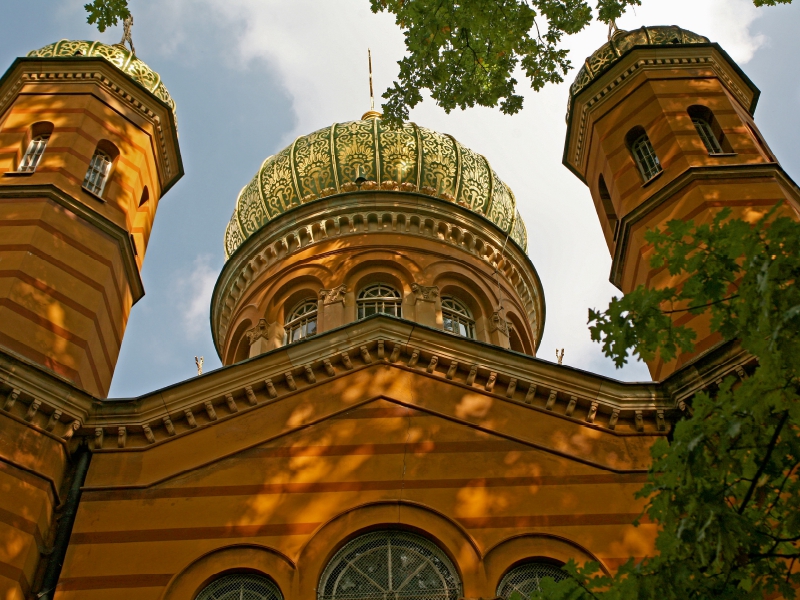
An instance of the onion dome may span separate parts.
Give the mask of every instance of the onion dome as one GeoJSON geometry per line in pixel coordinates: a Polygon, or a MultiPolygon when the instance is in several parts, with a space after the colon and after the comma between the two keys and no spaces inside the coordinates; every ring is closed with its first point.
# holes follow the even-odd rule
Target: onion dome
{"type": "Polygon", "coordinates": [[[175,103],[163,83],[159,74],[154,71],[125,47],[121,45],[108,45],[98,41],[68,40],[63,40],[27,53],[28,57],[50,58],[52,57],[91,58],[95,57],[104,59],[118,68],[136,82],[170,107],[175,116],[176,112],[175,103]]]}
{"type": "Polygon", "coordinates": [[[266,160],[250,183],[239,193],[235,209],[225,234],[226,260],[247,239],[265,225],[293,208],[328,196],[369,191],[417,193],[457,204],[487,218],[524,249],[527,245],[527,235],[512,192],[500,179],[484,157],[459,144],[454,138],[410,123],[394,128],[384,124],[377,113],[371,112],[358,121],[339,123],[298,138],[289,146],[266,160]]]}
{"type": "Polygon", "coordinates": [[[710,44],[710,39],[676,26],[647,26],[631,31],[617,30],[610,40],[585,60],[570,88],[570,95],[572,99],[619,60],[622,56],[635,47],[644,47],[649,48],[673,45],[683,45],[710,44]]]}

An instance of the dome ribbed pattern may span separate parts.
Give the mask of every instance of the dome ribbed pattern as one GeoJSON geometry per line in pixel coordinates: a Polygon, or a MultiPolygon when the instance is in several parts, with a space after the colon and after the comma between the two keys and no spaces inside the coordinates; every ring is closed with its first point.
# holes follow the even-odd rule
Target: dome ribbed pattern
{"type": "Polygon", "coordinates": [[[390,128],[377,118],[336,124],[298,138],[289,146],[265,161],[254,178],[239,194],[234,212],[225,234],[226,259],[248,238],[269,222],[295,207],[332,195],[362,191],[415,192],[458,204],[488,218],[525,249],[527,245],[527,233],[516,208],[516,200],[510,189],[502,182],[484,157],[459,144],[454,138],[408,123],[399,128],[390,128]]]}
{"type": "Polygon", "coordinates": [[[97,57],[102,58],[117,67],[141,86],[152,93],[169,106],[176,115],[176,105],[163,83],[159,74],[153,70],[125,47],[118,45],[108,45],[97,41],[75,40],[63,40],[29,52],[26,56],[43,58],[58,57],[86,58],[97,57]]]}

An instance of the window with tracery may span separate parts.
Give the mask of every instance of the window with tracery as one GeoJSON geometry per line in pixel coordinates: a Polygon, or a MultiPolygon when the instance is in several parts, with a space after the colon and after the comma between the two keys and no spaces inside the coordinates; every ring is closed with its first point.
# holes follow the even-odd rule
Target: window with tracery
{"type": "Polygon", "coordinates": [[[110,155],[98,148],[92,158],[83,183],[83,187],[98,196],[102,196],[106,184],[110,173],[113,160],[110,155]]]}
{"type": "Polygon", "coordinates": [[[346,544],[333,558],[324,571],[319,584],[317,600],[456,600],[461,597],[461,582],[451,561],[436,545],[420,536],[400,531],[380,531],[363,535],[346,544]]]}
{"type": "Polygon", "coordinates": [[[642,127],[636,127],[629,132],[627,138],[628,146],[633,158],[642,177],[645,182],[650,180],[662,171],[661,165],[650,140],[646,133],[642,127]]]}
{"type": "Polygon", "coordinates": [[[50,137],[48,134],[37,136],[31,140],[22,159],[18,168],[18,172],[34,172],[38,166],[50,137]]]}
{"type": "Polygon", "coordinates": [[[442,313],[444,329],[454,334],[469,338],[475,338],[475,323],[471,313],[467,307],[461,302],[455,298],[451,297],[441,297],[442,313]]]}
{"type": "Polygon", "coordinates": [[[200,592],[195,600],[284,600],[278,587],[270,580],[262,576],[250,574],[231,574],[220,578],[214,581],[200,592]]]}
{"type": "Polygon", "coordinates": [[[496,592],[497,596],[504,599],[509,599],[514,592],[518,592],[523,598],[529,598],[533,592],[541,591],[540,580],[548,576],[556,581],[564,580],[569,575],[554,564],[531,562],[516,567],[511,570],[501,579],[496,592]]]}
{"type": "Polygon", "coordinates": [[[357,299],[357,305],[358,319],[362,319],[369,316],[380,313],[400,317],[402,316],[402,297],[399,291],[387,284],[381,283],[377,283],[367,287],[360,292],[357,299]]]}
{"type": "Polygon", "coordinates": [[[285,323],[285,329],[287,342],[291,343],[317,334],[318,303],[314,298],[305,300],[295,307],[288,316],[285,323]]]}

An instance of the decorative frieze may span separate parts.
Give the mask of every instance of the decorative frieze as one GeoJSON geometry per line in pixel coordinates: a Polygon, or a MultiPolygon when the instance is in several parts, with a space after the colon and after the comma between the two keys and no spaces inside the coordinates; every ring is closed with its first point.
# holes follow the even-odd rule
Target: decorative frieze
{"type": "Polygon", "coordinates": [[[262,338],[268,338],[269,326],[265,319],[260,319],[256,325],[256,326],[246,331],[245,334],[251,347],[256,341],[262,338]]]}
{"type": "Polygon", "coordinates": [[[320,290],[319,296],[322,301],[324,306],[340,303],[344,304],[345,300],[345,296],[348,290],[346,284],[342,284],[333,288],[320,290]]]}
{"type": "Polygon", "coordinates": [[[419,301],[435,302],[439,295],[439,286],[423,286],[416,283],[412,283],[411,288],[414,295],[415,303],[419,301]]]}

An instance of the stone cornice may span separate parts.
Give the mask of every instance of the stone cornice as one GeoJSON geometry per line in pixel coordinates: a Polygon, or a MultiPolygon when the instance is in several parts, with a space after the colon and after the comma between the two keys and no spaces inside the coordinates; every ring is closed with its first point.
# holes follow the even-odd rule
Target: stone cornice
{"type": "Polygon", "coordinates": [[[0,201],[6,198],[22,198],[45,197],[60,205],[70,212],[107,235],[118,244],[123,265],[131,292],[133,305],[142,298],[145,292],[136,260],[135,253],[130,236],[127,231],[75,199],[52,184],[28,185],[6,185],[0,186],[0,201]]]}
{"type": "Polygon", "coordinates": [[[689,168],[633,210],[622,217],[619,226],[619,231],[612,261],[612,265],[609,279],[612,284],[621,289],[624,263],[633,226],[664,203],[672,199],[686,187],[697,181],[705,180],[709,181],[732,178],[741,179],[770,177],[776,179],[793,197],[795,208],[800,208],[800,189],[779,164],[775,163],[760,164],[728,165],[693,167],[689,168]]]}
{"type": "Polygon", "coordinates": [[[647,71],[669,70],[677,68],[710,68],[732,95],[752,114],[755,110],[760,92],[738,66],[717,43],[661,46],[637,46],[630,50],[606,72],[569,100],[567,119],[567,131],[562,163],[582,181],[587,184],[584,173],[587,165],[590,113],[600,109],[620,93],[618,89],[630,84],[637,74],[647,71]]]}
{"type": "Polygon", "coordinates": [[[32,58],[25,57],[16,59],[0,79],[0,115],[4,114],[19,93],[27,86],[74,86],[95,85],[93,93],[97,98],[122,114],[129,109],[153,127],[156,163],[158,168],[162,196],[183,176],[184,170],[178,141],[175,117],[170,107],[151,92],[139,85],[117,67],[102,58],[84,57],[77,59],[68,57],[32,58]]]}
{"type": "Polygon", "coordinates": [[[534,343],[537,348],[542,336],[545,318],[544,293],[537,273],[528,256],[493,223],[467,209],[446,201],[415,193],[387,192],[359,192],[333,196],[298,207],[266,225],[247,239],[227,261],[217,281],[212,298],[211,314],[212,334],[217,351],[221,356],[221,344],[242,293],[254,279],[298,250],[324,240],[368,233],[401,233],[437,240],[443,244],[443,250],[457,248],[481,260],[500,273],[519,296],[534,334],[534,343]],[[383,215],[392,215],[391,223],[384,222],[383,215]],[[377,219],[371,227],[371,215],[377,219]]]}

